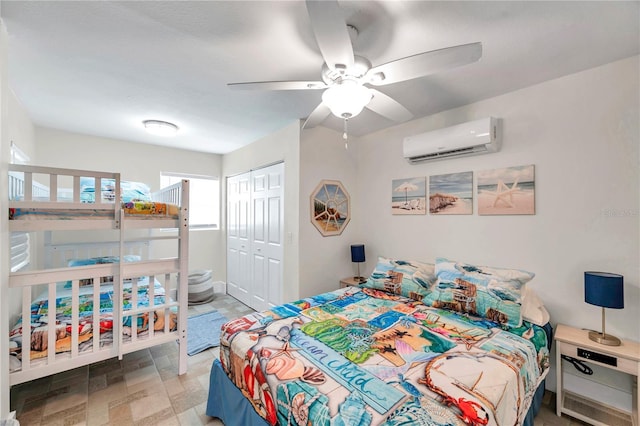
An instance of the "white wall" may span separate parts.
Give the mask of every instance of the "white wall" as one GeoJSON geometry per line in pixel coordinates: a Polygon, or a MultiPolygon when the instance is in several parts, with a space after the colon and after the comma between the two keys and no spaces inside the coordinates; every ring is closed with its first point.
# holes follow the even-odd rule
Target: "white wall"
{"type": "MultiPolygon", "coordinates": [[[[301,172],[300,181],[300,297],[306,297],[338,289],[340,278],[356,275],[355,267],[350,261],[350,245],[361,242],[358,232],[357,222],[359,202],[357,194],[357,164],[355,139],[352,138],[347,149],[341,134],[323,127],[317,127],[312,129],[304,130],[301,134],[300,163],[301,172]],[[350,195],[351,219],[340,235],[322,236],[311,222],[311,195],[322,179],[340,181],[350,195]]],[[[368,247],[364,248],[368,256],[368,247]]]]}
{"type": "MultiPolygon", "coordinates": [[[[26,112],[9,87],[7,79],[7,36],[4,22],[0,21],[0,107],[0,198],[3,204],[8,198],[7,166],[10,160],[10,151],[11,141],[15,142],[24,153],[33,158],[35,150],[34,127],[26,112]]],[[[0,320],[0,336],[7,336],[9,332],[10,322],[4,319],[15,316],[19,309],[20,291],[8,291],[8,245],[3,243],[0,247],[0,258],[4,262],[0,269],[0,310],[3,314],[3,320],[0,320]]],[[[0,342],[0,405],[0,419],[5,419],[9,411],[9,392],[4,390],[9,389],[8,373],[9,369],[7,340],[3,338],[0,342]]],[[[8,241],[8,216],[4,213],[0,218],[0,241],[8,241]]]]}
{"type": "MultiPolygon", "coordinates": [[[[283,277],[284,287],[282,291],[284,302],[295,301],[299,296],[299,270],[298,257],[299,227],[298,206],[300,202],[299,195],[300,161],[300,121],[295,122],[276,132],[251,144],[223,156],[223,176],[228,177],[279,162],[284,161],[285,168],[284,177],[284,232],[285,238],[284,251],[283,277]]],[[[226,179],[222,179],[223,193],[222,206],[226,206],[226,179]]],[[[223,224],[226,224],[226,207],[222,208],[223,224]]],[[[222,242],[225,262],[226,258],[226,240],[222,242]]],[[[226,262],[224,267],[226,277],[226,262]]]]}
{"type": "MultiPolygon", "coordinates": [[[[160,189],[160,172],[174,172],[216,176],[221,177],[221,155],[175,149],[153,145],[135,143],[36,127],[36,155],[32,162],[37,165],[114,172],[120,172],[122,179],[143,182],[149,185],[152,191],[160,189]]],[[[212,269],[214,280],[224,280],[224,254],[221,230],[199,230],[190,232],[189,245],[189,269],[212,269]]],[[[154,257],[177,256],[173,245],[159,241],[153,244],[154,257]]]]}
{"type": "Polygon", "coordinates": [[[433,260],[438,256],[484,265],[520,268],[537,273],[530,285],[541,297],[551,314],[552,322],[600,330],[600,308],[583,303],[583,271],[599,270],[623,274],[625,281],[625,310],[607,310],[607,331],[624,338],[640,341],[639,190],[639,59],[634,57],[414,121],[358,139],[358,207],[356,219],[367,248],[367,271],[372,270],[377,255],[433,260]],[[527,164],[535,165],[536,214],[529,216],[478,216],[476,206],[472,216],[392,216],[390,212],[391,180],[395,179],[498,168],[527,164]],[[486,116],[501,117],[503,124],[503,149],[495,154],[410,165],[402,158],[402,139],[406,136],[486,116]]]}
{"type": "Polygon", "coordinates": [[[27,156],[33,160],[35,155],[35,128],[21,103],[18,100],[10,89],[8,95],[8,127],[7,131],[8,137],[8,145],[12,142],[16,144],[27,156]]]}
{"type": "MultiPolygon", "coordinates": [[[[8,187],[7,168],[10,155],[10,144],[8,134],[8,104],[9,92],[7,76],[8,71],[7,62],[7,34],[4,22],[0,19],[0,197],[2,201],[3,211],[6,211],[4,201],[8,199],[8,187]]],[[[9,391],[9,362],[7,354],[9,350],[7,337],[9,332],[9,325],[4,316],[0,323],[0,348],[0,419],[7,418],[10,408],[9,391]]],[[[8,272],[5,264],[0,267],[0,312],[6,313],[9,307],[8,272]]],[[[9,255],[7,242],[9,238],[7,213],[0,215],[0,242],[0,259],[5,262],[9,255]]]]}

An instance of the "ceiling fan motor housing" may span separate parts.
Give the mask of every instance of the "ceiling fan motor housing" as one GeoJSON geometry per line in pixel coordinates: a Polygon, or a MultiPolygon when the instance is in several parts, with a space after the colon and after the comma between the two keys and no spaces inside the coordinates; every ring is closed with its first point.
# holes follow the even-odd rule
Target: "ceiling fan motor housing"
{"type": "Polygon", "coordinates": [[[356,55],[354,58],[354,64],[352,67],[348,68],[339,64],[333,70],[328,67],[326,63],[322,65],[322,80],[328,85],[339,84],[344,78],[357,79],[361,79],[371,69],[372,65],[370,61],[366,58],[356,55]]]}

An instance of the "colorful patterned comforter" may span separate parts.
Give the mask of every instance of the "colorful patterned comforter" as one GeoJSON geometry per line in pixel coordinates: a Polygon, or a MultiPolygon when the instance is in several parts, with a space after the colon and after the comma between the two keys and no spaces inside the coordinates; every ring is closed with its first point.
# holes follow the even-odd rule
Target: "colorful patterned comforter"
{"type": "MultiPolygon", "coordinates": [[[[113,342],[113,287],[109,282],[100,285],[100,299],[94,307],[93,294],[93,286],[81,286],[79,298],[79,352],[89,350],[92,346],[94,333],[99,330],[101,347],[113,342]],[[93,324],[93,309],[100,309],[100,324],[93,324]]],[[[50,320],[47,292],[31,303],[31,320],[30,359],[36,359],[46,357],[48,353],[48,327],[50,320]]],[[[71,289],[61,282],[57,289],[55,316],[56,336],[56,353],[71,351],[72,304],[71,289]]],[[[132,282],[125,282],[122,301],[124,312],[122,323],[124,336],[132,335],[132,320],[135,321],[138,335],[148,330],[149,324],[148,314],[126,315],[126,311],[134,308],[132,282]]],[[[10,352],[21,359],[23,342],[22,335],[23,321],[21,317],[10,332],[10,352]]],[[[148,277],[143,277],[136,283],[137,308],[149,306],[150,298],[149,294],[148,277]]],[[[165,304],[165,289],[156,279],[154,287],[154,305],[165,304]]],[[[164,310],[158,310],[154,316],[154,330],[163,330],[165,319],[164,310]]],[[[170,330],[175,330],[177,316],[175,312],[169,312],[170,330]]]]}
{"type": "Polygon", "coordinates": [[[236,319],[222,326],[220,361],[228,376],[249,400],[259,414],[271,424],[316,425],[519,425],[528,409],[536,389],[547,374],[549,363],[547,336],[543,328],[525,322],[519,328],[501,328],[497,323],[426,306],[420,302],[373,289],[348,287],[236,319]]]}

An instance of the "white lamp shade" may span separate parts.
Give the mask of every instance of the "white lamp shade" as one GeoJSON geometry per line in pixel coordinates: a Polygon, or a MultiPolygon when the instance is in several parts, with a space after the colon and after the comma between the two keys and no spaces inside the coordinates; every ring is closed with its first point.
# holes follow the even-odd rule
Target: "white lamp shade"
{"type": "Polygon", "coordinates": [[[331,110],[332,114],[340,118],[349,118],[354,117],[360,113],[364,107],[368,104],[372,97],[372,93],[369,89],[354,81],[348,80],[344,80],[341,84],[330,87],[323,93],[322,98],[324,104],[331,110]]]}

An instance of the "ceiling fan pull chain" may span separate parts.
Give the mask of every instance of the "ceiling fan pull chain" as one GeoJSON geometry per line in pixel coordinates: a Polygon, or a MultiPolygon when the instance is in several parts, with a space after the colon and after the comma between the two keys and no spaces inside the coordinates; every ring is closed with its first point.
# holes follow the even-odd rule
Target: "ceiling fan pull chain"
{"type": "Polygon", "coordinates": [[[348,120],[346,117],[344,120],[344,127],[343,138],[345,141],[345,149],[348,149],[348,120]]]}

